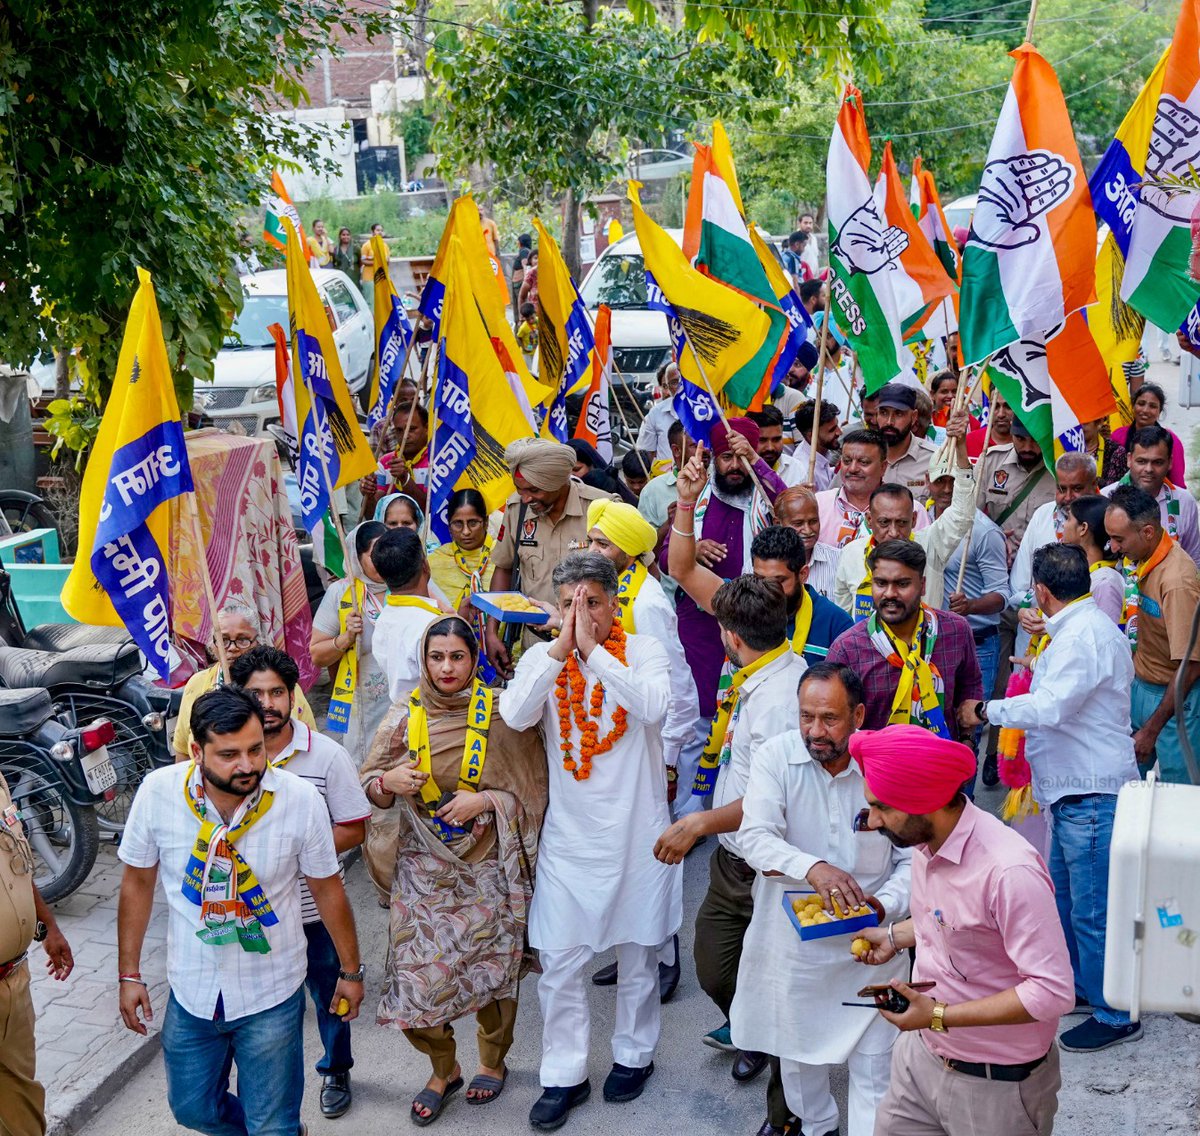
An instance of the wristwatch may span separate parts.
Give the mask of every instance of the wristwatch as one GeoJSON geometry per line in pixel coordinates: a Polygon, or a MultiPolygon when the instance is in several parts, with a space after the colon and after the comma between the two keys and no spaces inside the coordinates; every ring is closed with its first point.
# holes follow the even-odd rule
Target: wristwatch
{"type": "Polygon", "coordinates": [[[944,1022],[944,1014],[947,1007],[946,1003],[939,1001],[935,1001],[932,1013],[930,1027],[931,1032],[945,1033],[949,1032],[947,1027],[944,1022]]]}
{"type": "Polygon", "coordinates": [[[977,701],[975,708],[975,715],[984,723],[988,723],[989,721],[987,713],[986,702],[982,701],[977,701]]]}
{"type": "Polygon", "coordinates": [[[350,982],[359,983],[363,983],[365,978],[365,964],[360,964],[360,967],[354,971],[339,970],[339,979],[350,982]]]}
{"type": "Polygon", "coordinates": [[[39,943],[44,942],[48,935],[48,927],[42,920],[37,920],[33,937],[33,941],[39,943]]]}
{"type": "Polygon", "coordinates": [[[666,779],[668,784],[677,783],[679,774],[677,766],[673,765],[666,765],[666,779]]]}

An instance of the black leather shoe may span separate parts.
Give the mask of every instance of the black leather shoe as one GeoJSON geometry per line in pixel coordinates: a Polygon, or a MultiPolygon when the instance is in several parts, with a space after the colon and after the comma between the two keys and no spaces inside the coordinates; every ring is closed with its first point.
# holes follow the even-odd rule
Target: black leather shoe
{"type": "Polygon", "coordinates": [[[751,1051],[738,1050],[732,1068],[732,1075],[735,1081],[742,1082],[748,1082],[756,1078],[766,1067],[769,1059],[767,1054],[751,1051]]]}
{"type": "Polygon", "coordinates": [[[552,1131],[561,1127],[566,1121],[570,1110],[588,1099],[591,1090],[590,1080],[571,1087],[545,1087],[541,1096],[532,1108],[529,1117],[531,1126],[540,1131],[552,1131]]]}
{"type": "Polygon", "coordinates": [[[673,941],[675,961],[673,965],[658,963],[658,972],[660,1003],[665,1004],[672,998],[680,982],[681,972],[678,935],[674,935],[673,941]]]}
{"type": "Polygon", "coordinates": [[[350,1072],[344,1072],[327,1074],[323,1076],[320,1094],[320,1107],[323,1116],[330,1119],[340,1117],[351,1108],[352,1098],[350,1072]]]}
{"type": "Polygon", "coordinates": [[[593,985],[601,987],[617,985],[618,977],[618,964],[615,962],[600,969],[593,975],[591,980],[593,985]]]}
{"type": "Polygon", "coordinates": [[[615,1062],[604,1084],[603,1094],[605,1101],[621,1103],[631,1101],[639,1097],[642,1093],[646,1082],[654,1072],[654,1065],[652,1061],[648,1066],[641,1068],[631,1068],[615,1062]]]}
{"type": "Polygon", "coordinates": [[[981,779],[983,784],[988,788],[994,787],[999,783],[998,762],[997,754],[989,753],[984,760],[981,771],[981,779]]]}
{"type": "Polygon", "coordinates": [[[781,1127],[773,1125],[768,1118],[763,1124],[756,1134],[756,1136],[788,1136],[790,1129],[787,1127],[781,1127]]]}

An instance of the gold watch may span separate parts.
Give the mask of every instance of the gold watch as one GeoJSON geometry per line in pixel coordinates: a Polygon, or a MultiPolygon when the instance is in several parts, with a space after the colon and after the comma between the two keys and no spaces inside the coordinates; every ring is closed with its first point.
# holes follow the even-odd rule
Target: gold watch
{"type": "Polygon", "coordinates": [[[947,1007],[946,1003],[939,1001],[935,1001],[931,1017],[930,1029],[934,1032],[943,1033],[949,1032],[944,1020],[944,1015],[947,1007]]]}

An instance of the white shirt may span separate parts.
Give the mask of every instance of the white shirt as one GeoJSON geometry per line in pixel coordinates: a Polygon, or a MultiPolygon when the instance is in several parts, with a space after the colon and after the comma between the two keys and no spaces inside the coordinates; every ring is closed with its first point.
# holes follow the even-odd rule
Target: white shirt
{"type": "Polygon", "coordinates": [[[654,452],[656,459],[672,460],[672,456],[668,439],[668,432],[672,423],[679,420],[671,398],[662,398],[655,402],[645,416],[637,433],[636,449],[654,452]]]}
{"type": "MultiPolygon", "coordinates": [[[[1200,567],[1200,524],[1197,501],[1186,489],[1168,487],[1164,482],[1156,498],[1159,504],[1162,527],[1200,567]]],[[[1121,482],[1117,482],[1104,487],[1100,492],[1110,498],[1121,482]]]]}
{"type": "MultiPolygon", "coordinates": [[[[779,658],[748,677],[741,687],[737,704],[731,717],[732,738],[729,762],[719,767],[713,795],[713,808],[721,808],[744,797],[750,773],[752,759],[767,742],[798,727],[799,717],[797,692],[800,678],[807,668],[804,660],[789,649],[779,658]]],[[[718,840],[728,851],[740,857],[736,832],[718,834],[718,840]]]]}
{"type": "MultiPolygon", "coordinates": [[[[927,557],[924,600],[929,607],[943,608],[945,566],[963,540],[970,525],[974,510],[975,489],[973,470],[957,467],[954,472],[955,485],[950,506],[926,527],[912,532],[912,539],[924,548],[927,557]]],[[[854,615],[854,598],[866,575],[866,549],[869,538],[859,537],[847,544],[841,551],[835,579],[833,600],[848,613],[854,615]]]]}
{"type": "Polygon", "coordinates": [[[633,627],[626,630],[654,638],[667,652],[670,662],[671,695],[662,731],[664,763],[669,766],[678,766],[683,746],[694,739],[695,724],[699,714],[697,689],[679,637],[676,610],[673,602],[666,596],[662,584],[652,576],[646,576],[633,605],[633,627]]]}
{"type": "Polygon", "coordinates": [[[797,729],[764,744],[755,755],[743,803],[743,822],[737,838],[744,857],[759,874],[754,885],[753,917],[745,935],[731,1015],[732,1036],[737,1047],[814,1065],[842,1063],[856,1049],[870,1053],[886,1053],[898,1033],[881,1015],[840,1006],[841,1001],[856,1001],[855,992],[863,985],[907,976],[908,962],[903,953],[884,966],[865,968],[849,954],[850,935],[802,941],[783,908],[785,892],[813,890],[804,877],[821,859],[853,874],[865,894],[881,901],[887,922],[905,917],[909,906],[911,849],[896,849],[880,831],[853,831],[854,818],[865,806],[863,777],[855,761],[833,778],[809,754],[797,729]],[[780,872],[781,876],[764,876],[765,871],[780,872]]]}
{"type": "MultiPolygon", "coordinates": [[[[649,635],[627,635],[625,667],[600,646],[580,666],[585,679],[585,706],[597,680],[605,690],[599,736],[608,734],[617,705],[627,710],[627,730],[607,753],[596,755],[589,780],[578,781],[563,767],[555,683],[563,665],[549,656],[550,644],[536,642],[520,657],[513,679],[499,697],[499,713],[511,728],[521,730],[540,724],[549,745],[549,801],[538,849],[538,878],[529,914],[528,939],[535,948],[554,950],[586,946],[597,952],[625,942],[657,947],[678,930],[682,920],[682,875],[677,868],[657,861],[652,853],[656,841],[671,823],[661,733],[670,698],[669,656],[649,635]]],[[[580,734],[572,719],[572,751],[578,755],[580,734]]]]}
{"type": "MultiPolygon", "coordinates": [[[[814,467],[813,488],[815,492],[823,491],[832,487],[834,478],[834,467],[829,461],[827,456],[818,450],[814,467]]],[[[800,469],[801,475],[798,481],[790,484],[806,483],[811,449],[809,441],[801,438],[796,444],[793,454],[793,461],[800,469]]]]}
{"type": "Polygon", "coordinates": [[[273,1008],[292,996],[304,981],[307,971],[307,943],[302,924],[299,882],[303,876],[322,879],[334,876],[339,868],[326,806],[318,790],[285,770],[266,769],[260,785],[276,795],[268,812],[237,840],[237,848],[253,870],[279,922],[264,929],[271,949],[267,954],[245,951],[239,945],[209,946],[197,939],[201,909],[182,894],[182,883],[200,826],[185,797],[185,784],[192,765],[188,762],[157,769],[147,775],[135,796],[117,853],[123,862],[135,868],[157,868],[168,907],[167,976],[179,1004],[191,1015],[210,1021],[221,997],[225,1019],[232,1021],[273,1008]]]}
{"type": "MultiPolygon", "coordinates": [[[[344,825],[369,820],[372,807],[359,781],[357,768],[346,749],[331,738],[312,729],[296,719],[292,719],[292,738],[272,761],[273,768],[283,768],[315,787],[325,801],[330,824],[344,825]]],[[[306,882],[301,880],[302,921],[306,924],[320,922],[320,917],[306,882]]],[[[339,874],[344,880],[344,872],[339,861],[339,874]]]]}
{"type": "Polygon", "coordinates": [[[390,603],[386,605],[375,624],[371,649],[377,664],[386,677],[392,704],[405,704],[419,682],[421,662],[421,644],[425,631],[431,623],[443,617],[443,612],[430,609],[437,606],[421,597],[395,597],[423,601],[418,604],[399,606],[390,603]]]}
{"type": "Polygon", "coordinates": [[[839,550],[831,545],[818,541],[814,546],[808,561],[808,573],[807,582],[814,590],[827,599],[832,599],[838,563],[841,555],[839,550]]]}
{"type": "Polygon", "coordinates": [[[1020,544],[1010,573],[1011,593],[1010,607],[1023,607],[1032,595],[1032,554],[1037,548],[1057,542],[1064,516],[1054,499],[1038,507],[1031,516],[1020,544]]]}
{"type": "Polygon", "coordinates": [[[1030,693],[987,703],[988,720],[998,726],[1026,730],[1026,753],[1032,772],[1032,789],[1039,804],[1045,809],[1063,796],[1094,793],[1117,793],[1122,784],[1138,780],[1130,720],[1131,690],[1134,674],[1132,655],[1127,638],[1089,595],[1045,620],[1050,643],[1036,660],[1030,693]]]}

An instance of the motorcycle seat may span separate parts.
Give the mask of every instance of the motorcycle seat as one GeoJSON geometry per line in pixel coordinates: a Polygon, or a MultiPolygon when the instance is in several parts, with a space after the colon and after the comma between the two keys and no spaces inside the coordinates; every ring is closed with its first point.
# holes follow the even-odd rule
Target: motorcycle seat
{"type": "Polygon", "coordinates": [[[0,736],[20,737],[31,733],[50,717],[53,711],[50,695],[44,688],[0,689],[0,736]]]}
{"type": "Polygon", "coordinates": [[[37,626],[29,631],[20,645],[23,649],[56,652],[61,652],[80,647],[99,645],[120,645],[130,641],[130,635],[124,627],[107,627],[69,623],[51,623],[37,626]]]}
{"type": "Polygon", "coordinates": [[[98,644],[54,652],[0,646],[0,684],[9,687],[54,687],[66,684],[104,686],[120,684],[142,670],[141,655],[134,643],[124,645],[98,644]]]}

